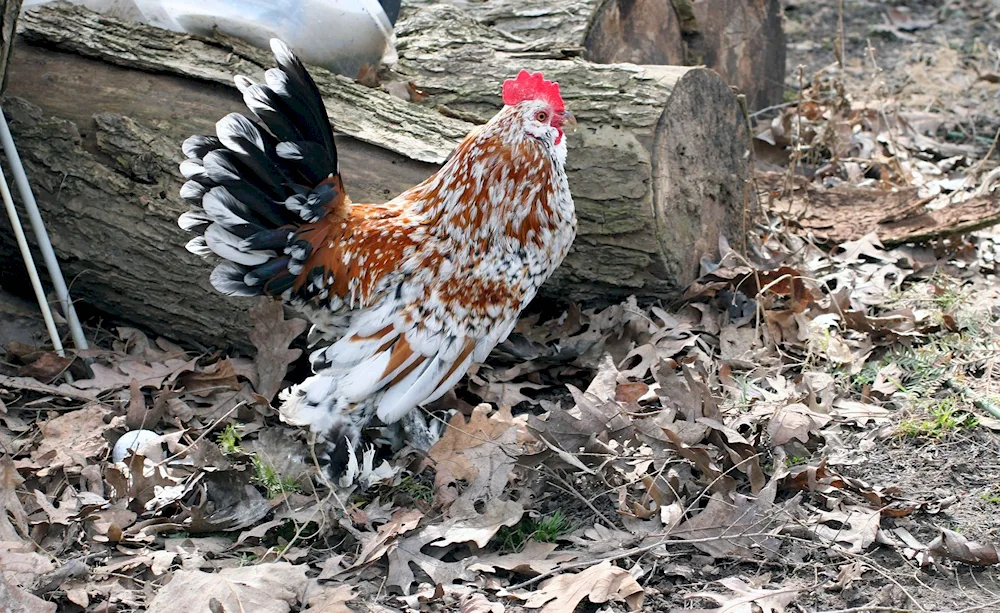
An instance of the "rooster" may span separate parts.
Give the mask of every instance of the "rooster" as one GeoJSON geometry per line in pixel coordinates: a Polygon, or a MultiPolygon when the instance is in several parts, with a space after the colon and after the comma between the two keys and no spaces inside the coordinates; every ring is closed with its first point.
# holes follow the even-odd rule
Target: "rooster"
{"type": "Polygon", "coordinates": [[[278,66],[267,71],[264,85],[238,75],[235,81],[256,121],[233,112],[216,123],[216,136],[192,136],[182,144],[186,159],[179,167],[187,180],[179,194],[193,206],[178,219],[182,229],[199,233],[186,246],[192,253],[221,259],[209,278],[215,289],[230,296],[273,296],[305,314],[313,324],[309,338],[324,338],[332,343],[309,356],[314,375],[281,393],[280,417],[288,423],[309,427],[325,445],[319,457],[335,477],[343,474],[365,428],[376,415],[385,425],[400,422],[416,446],[427,447],[435,440],[417,408],[442,396],[510,334],[521,312],[565,257],[575,236],[577,223],[565,169],[567,152],[564,130],[576,124],[560,96],[558,84],[545,80],[542,74],[523,71],[502,85],[503,108],[491,120],[469,133],[438,173],[386,203],[353,203],[346,194],[330,123],[318,89],[302,64],[280,40],[270,42],[278,66]]]}

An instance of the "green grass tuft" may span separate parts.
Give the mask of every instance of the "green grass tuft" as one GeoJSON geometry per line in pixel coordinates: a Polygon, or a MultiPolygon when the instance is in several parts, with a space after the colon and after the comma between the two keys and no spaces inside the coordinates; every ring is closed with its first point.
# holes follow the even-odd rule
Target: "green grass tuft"
{"type": "Polygon", "coordinates": [[[501,551],[517,553],[521,551],[529,540],[546,543],[552,543],[572,531],[574,527],[561,511],[557,510],[551,514],[536,520],[527,517],[513,526],[501,528],[495,537],[500,543],[501,551]]]}
{"type": "Polygon", "coordinates": [[[240,446],[242,437],[239,431],[239,426],[229,423],[219,436],[218,441],[218,445],[222,453],[228,456],[244,452],[240,446]]]}
{"type": "Polygon", "coordinates": [[[899,424],[898,431],[902,436],[916,438],[932,438],[939,439],[950,433],[963,429],[970,429],[978,426],[978,420],[972,415],[959,409],[956,397],[949,397],[938,401],[927,409],[930,419],[924,420],[905,419],[899,424]]]}
{"type": "Polygon", "coordinates": [[[283,493],[291,493],[300,491],[301,487],[296,479],[281,475],[274,467],[267,463],[255,454],[252,458],[252,462],[254,470],[252,481],[264,488],[269,499],[274,498],[283,493]]]}

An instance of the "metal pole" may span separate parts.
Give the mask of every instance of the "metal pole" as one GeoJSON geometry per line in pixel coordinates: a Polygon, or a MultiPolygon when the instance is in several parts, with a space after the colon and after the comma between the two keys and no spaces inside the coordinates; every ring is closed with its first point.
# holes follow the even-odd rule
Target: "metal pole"
{"type": "Polygon", "coordinates": [[[19,218],[5,177],[0,167],[0,192],[15,235],[16,241],[27,269],[34,292],[43,316],[44,322],[56,352],[61,356],[66,356],[60,339],[48,301],[43,288],[19,218]]]}
{"type": "MultiPolygon", "coordinates": [[[[11,134],[5,115],[0,109],[0,143],[9,162],[14,180],[19,192],[55,291],[67,320],[74,344],[78,350],[86,350],[89,346],[69,295],[69,291],[59,265],[39,210],[11,134]]],[[[12,213],[16,216],[16,210],[12,213]]]]}

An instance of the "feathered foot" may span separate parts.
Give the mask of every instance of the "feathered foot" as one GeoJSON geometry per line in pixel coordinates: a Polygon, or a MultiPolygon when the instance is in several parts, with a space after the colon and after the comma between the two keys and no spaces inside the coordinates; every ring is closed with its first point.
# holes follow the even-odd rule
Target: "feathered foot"
{"type": "Polygon", "coordinates": [[[456,411],[452,410],[442,415],[432,415],[429,422],[422,409],[417,408],[404,415],[398,422],[382,427],[378,441],[389,446],[395,452],[408,445],[412,448],[425,453],[430,450],[444,434],[448,421],[456,411]]]}

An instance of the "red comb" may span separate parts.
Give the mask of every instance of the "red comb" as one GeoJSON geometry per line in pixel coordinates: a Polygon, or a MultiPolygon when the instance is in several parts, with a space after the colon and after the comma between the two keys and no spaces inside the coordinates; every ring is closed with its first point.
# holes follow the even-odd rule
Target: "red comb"
{"type": "Polygon", "coordinates": [[[565,109],[564,103],[561,97],[558,83],[545,80],[542,72],[530,73],[526,70],[521,70],[516,79],[509,79],[504,82],[502,92],[503,100],[506,105],[515,105],[526,100],[543,100],[551,106],[554,113],[562,113],[565,109]]]}

